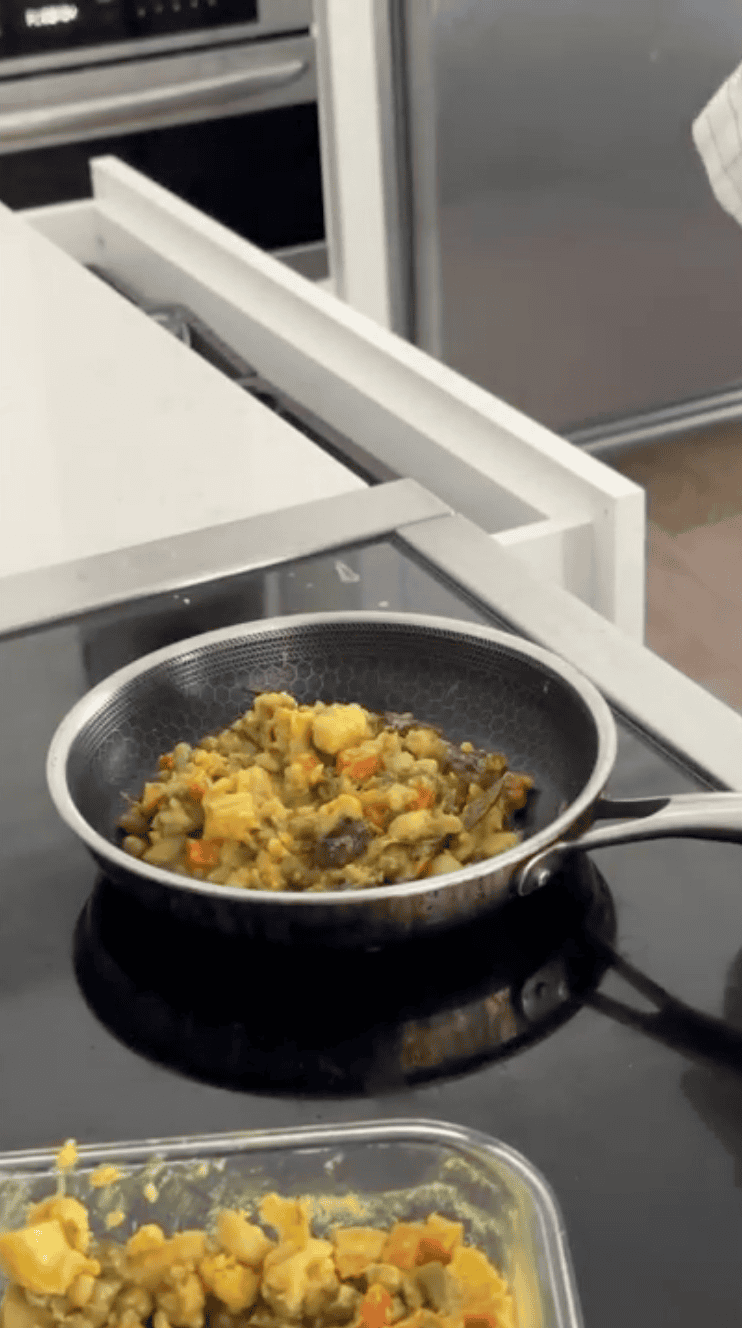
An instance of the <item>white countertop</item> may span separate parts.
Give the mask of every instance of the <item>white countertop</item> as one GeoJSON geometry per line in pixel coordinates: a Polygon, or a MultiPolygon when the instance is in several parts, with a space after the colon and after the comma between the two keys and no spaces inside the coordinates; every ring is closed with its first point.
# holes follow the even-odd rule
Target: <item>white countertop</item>
{"type": "Polygon", "coordinates": [[[0,204],[0,576],[56,564],[364,488],[363,482],[227,379],[0,204]]]}

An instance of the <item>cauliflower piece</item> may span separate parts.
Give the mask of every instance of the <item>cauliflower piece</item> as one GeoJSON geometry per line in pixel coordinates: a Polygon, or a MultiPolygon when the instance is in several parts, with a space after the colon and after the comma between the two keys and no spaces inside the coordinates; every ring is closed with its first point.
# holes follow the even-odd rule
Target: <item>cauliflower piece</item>
{"type": "Polygon", "coordinates": [[[125,1288],[117,1298],[117,1307],[122,1311],[131,1311],[139,1321],[144,1323],[153,1312],[154,1304],[152,1296],[143,1288],[133,1285],[125,1288]]]}
{"type": "Polygon", "coordinates": [[[20,1287],[12,1285],[5,1292],[0,1309],[0,1322],[1,1328],[50,1328],[54,1321],[49,1310],[43,1310],[29,1303],[20,1287]]]}
{"type": "Polygon", "coordinates": [[[315,786],[325,778],[325,771],[321,761],[313,753],[306,753],[295,758],[287,765],[284,778],[287,792],[291,794],[300,794],[315,786]]]}
{"type": "Polygon", "coordinates": [[[297,709],[297,700],[287,692],[265,692],[257,694],[252,708],[261,721],[272,721],[279,711],[297,709]]]}
{"type": "Polygon", "coordinates": [[[417,790],[410,786],[396,783],[379,791],[392,812],[398,813],[417,799],[417,790]]]}
{"type": "Polygon", "coordinates": [[[193,1266],[206,1255],[206,1236],[202,1230],[187,1230],[177,1233],[169,1240],[159,1240],[156,1233],[162,1234],[158,1226],[144,1226],[127,1241],[128,1269],[131,1279],[150,1290],[156,1287],[176,1265],[193,1266]]]}
{"type": "Polygon", "coordinates": [[[363,805],[357,796],[347,793],[341,793],[335,798],[321,806],[313,817],[311,822],[313,831],[318,838],[327,834],[337,826],[341,820],[358,820],[363,818],[363,805]]]}
{"type": "Polygon", "coordinates": [[[283,827],[286,823],[289,817],[289,811],[279,797],[273,797],[263,802],[261,810],[262,816],[264,823],[271,824],[277,828],[283,827]]]}
{"type": "Polygon", "coordinates": [[[253,765],[247,768],[237,771],[234,776],[234,787],[236,792],[246,792],[251,795],[256,805],[266,800],[273,798],[275,794],[275,787],[269,771],[259,765],[253,765]]]}
{"type": "Polygon", "coordinates": [[[156,837],[158,832],[154,831],[151,836],[152,844],[145,852],[143,856],[145,861],[157,866],[165,866],[175,861],[180,854],[185,844],[185,836],[176,836],[156,837]]]}
{"type": "MultiPolygon", "coordinates": [[[[279,1235],[282,1244],[291,1244],[299,1250],[308,1243],[310,1231],[308,1205],[298,1200],[286,1199],[272,1192],[263,1197],[259,1205],[260,1213],[264,1222],[275,1228],[279,1235]]],[[[267,1262],[276,1259],[280,1251],[274,1250],[267,1262]]]]}
{"type": "Polygon", "coordinates": [[[445,748],[441,739],[433,730],[426,728],[410,728],[403,738],[404,746],[418,758],[436,758],[440,756],[445,748]]]}
{"type": "Polygon", "coordinates": [[[219,1215],[217,1229],[218,1240],[223,1249],[245,1264],[254,1268],[259,1267],[265,1257],[274,1247],[274,1243],[268,1239],[259,1226],[249,1223],[241,1213],[231,1210],[222,1210],[219,1215]]]}
{"type": "Polygon", "coordinates": [[[56,1218],[2,1234],[0,1238],[0,1261],[14,1281],[25,1289],[35,1293],[64,1294],[80,1273],[89,1273],[95,1276],[101,1271],[99,1263],[86,1257],[68,1243],[61,1222],[56,1218]]]}
{"type": "Polygon", "coordinates": [[[446,834],[458,833],[462,827],[461,820],[456,816],[444,813],[438,810],[423,809],[400,814],[391,822],[388,833],[391,839],[406,842],[414,842],[420,840],[441,837],[446,834]]]}
{"type": "Polygon", "coordinates": [[[312,727],[314,742],[319,749],[331,755],[335,755],[344,748],[356,746],[371,735],[367,715],[360,705],[354,703],[348,705],[338,704],[327,706],[325,710],[314,716],[312,727]]]}
{"type": "Polygon", "coordinates": [[[29,1225],[35,1225],[40,1222],[57,1219],[61,1226],[66,1240],[72,1248],[84,1254],[89,1250],[90,1235],[87,1210],[79,1201],[67,1196],[57,1196],[38,1203],[30,1208],[27,1221],[29,1225]]]}
{"type": "Polygon", "coordinates": [[[205,1257],[199,1265],[199,1271],[204,1283],[226,1306],[231,1312],[236,1314],[252,1306],[257,1298],[260,1282],[260,1275],[252,1269],[240,1263],[234,1255],[221,1253],[205,1257]]]}
{"type": "Polygon", "coordinates": [[[82,1273],[77,1276],[68,1289],[67,1294],[68,1301],[71,1306],[79,1309],[87,1305],[92,1297],[95,1286],[95,1279],[90,1273],[82,1273]]]}
{"type": "Polygon", "coordinates": [[[201,1280],[193,1271],[180,1267],[172,1267],[166,1285],[157,1291],[157,1305],[165,1313],[172,1328],[202,1328],[204,1317],[205,1293],[201,1280]]]}
{"type": "Polygon", "coordinates": [[[338,1284],[332,1254],[333,1247],[329,1241],[309,1238],[304,1248],[298,1250],[279,1262],[270,1262],[273,1256],[269,1255],[265,1260],[262,1288],[263,1297],[277,1315],[286,1315],[290,1318],[317,1314],[337,1296],[338,1284]]]}
{"type": "Polygon", "coordinates": [[[164,837],[172,837],[184,834],[194,828],[195,822],[192,810],[178,802],[175,798],[171,798],[163,808],[158,812],[153,821],[153,827],[160,831],[164,837]]]}
{"type": "Polygon", "coordinates": [[[385,768],[393,774],[399,777],[409,773],[413,768],[415,764],[415,759],[412,754],[402,749],[398,749],[386,754],[384,758],[384,762],[385,768]]]}
{"type": "Polygon", "coordinates": [[[192,764],[196,766],[205,773],[214,777],[224,776],[228,769],[228,763],[226,759],[221,753],[211,750],[207,750],[201,747],[194,750],[191,759],[192,764]]]}

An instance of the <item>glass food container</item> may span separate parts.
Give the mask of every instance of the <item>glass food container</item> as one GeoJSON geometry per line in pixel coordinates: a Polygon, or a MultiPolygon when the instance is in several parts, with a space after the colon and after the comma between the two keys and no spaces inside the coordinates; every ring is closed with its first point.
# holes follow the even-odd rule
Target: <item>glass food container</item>
{"type": "MultiPolygon", "coordinates": [[[[396,1220],[418,1220],[434,1210],[464,1223],[466,1241],[481,1248],[508,1281],[516,1302],[518,1328],[582,1328],[583,1324],[562,1219],[549,1185],[522,1155],[489,1136],[454,1125],[427,1120],[401,1119],[267,1131],[223,1134],[81,1146],[76,1167],[65,1175],[65,1190],[88,1205],[93,1232],[123,1239],[144,1222],[159,1222],[168,1234],[179,1227],[212,1226],[220,1207],[238,1207],[253,1211],[260,1197],[269,1190],[309,1199],[315,1235],[322,1236],[334,1225],[389,1225],[396,1220]],[[121,1178],[101,1189],[90,1186],[90,1173],[102,1164],[113,1164],[121,1170],[121,1178]],[[113,1233],[106,1226],[106,1215],[118,1210],[125,1218],[113,1233]]],[[[50,1195],[59,1183],[53,1150],[0,1154],[0,1230],[23,1226],[27,1205],[50,1195]]]]}

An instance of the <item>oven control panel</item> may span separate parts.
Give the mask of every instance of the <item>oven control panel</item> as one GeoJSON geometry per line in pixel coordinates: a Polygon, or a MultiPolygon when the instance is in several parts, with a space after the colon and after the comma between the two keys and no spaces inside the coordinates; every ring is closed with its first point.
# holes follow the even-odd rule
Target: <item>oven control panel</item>
{"type": "Polygon", "coordinates": [[[77,47],[95,45],[258,21],[258,0],[0,0],[0,57],[64,51],[77,47]]]}

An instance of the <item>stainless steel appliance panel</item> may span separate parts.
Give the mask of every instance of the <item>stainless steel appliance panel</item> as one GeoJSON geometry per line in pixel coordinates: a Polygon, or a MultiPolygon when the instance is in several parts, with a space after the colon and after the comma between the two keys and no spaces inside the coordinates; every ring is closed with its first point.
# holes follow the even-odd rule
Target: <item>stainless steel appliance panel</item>
{"type": "Polygon", "coordinates": [[[265,248],[303,250],[325,238],[317,106],[315,44],[311,29],[311,0],[93,0],[69,0],[39,5],[33,0],[0,0],[0,200],[14,209],[40,207],[90,196],[89,159],[104,155],[117,156],[238,233],[265,248]]]}
{"type": "Polygon", "coordinates": [[[264,110],[276,105],[295,105],[316,100],[316,83],[313,44],[308,34],[255,44],[251,43],[165,55],[148,60],[125,61],[0,82],[0,153],[5,154],[110,135],[141,131],[264,110]]]}
{"type": "Polygon", "coordinates": [[[211,0],[51,0],[0,0],[0,79],[106,62],[245,41],[260,41],[277,36],[309,31],[312,15],[312,0],[211,0]]]}
{"type": "Polygon", "coordinates": [[[324,228],[314,40],[308,31],[272,34],[270,40],[229,42],[186,51],[178,46],[145,59],[145,38],[137,59],[106,60],[0,79],[0,199],[15,210],[77,200],[91,194],[89,159],[104,155],[115,155],[243,236],[269,250],[321,244],[324,228]]]}
{"type": "MultiPolygon", "coordinates": [[[[736,0],[505,0],[431,0],[430,15],[437,164],[436,199],[440,245],[443,356],[451,365],[549,426],[562,430],[605,417],[619,417],[693,396],[711,394],[742,377],[742,233],[715,203],[691,139],[692,120],[742,57],[742,10],[736,0]]],[[[426,99],[412,96],[412,121],[426,99]]],[[[415,0],[407,10],[419,22],[415,0]]],[[[436,292],[420,293],[429,304],[436,292]]]]}

